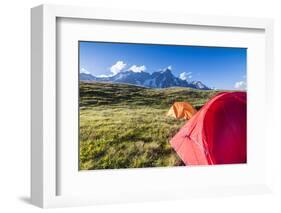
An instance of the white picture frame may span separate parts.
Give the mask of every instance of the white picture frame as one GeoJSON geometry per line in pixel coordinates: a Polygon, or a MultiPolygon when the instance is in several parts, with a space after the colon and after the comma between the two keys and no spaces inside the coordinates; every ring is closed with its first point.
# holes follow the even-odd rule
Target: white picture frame
{"type": "MultiPolygon", "coordinates": [[[[101,182],[105,177],[107,182],[114,178],[125,178],[124,175],[137,178],[141,172],[147,178],[170,176],[172,181],[184,182],[184,175],[192,175],[193,185],[187,184],[182,188],[177,185],[169,185],[165,188],[164,183],[160,181],[157,186],[149,186],[152,190],[148,193],[140,188],[147,189],[143,184],[134,190],[128,181],[127,189],[116,188],[111,191],[98,189],[96,194],[89,194],[85,192],[97,186],[84,185],[80,191],[75,179],[69,178],[68,186],[73,186],[68,193],[60,193],[61,184],[67,181],[61,177],[61,173],[66,171],[66,165],[58,161],[63,161],[58,150],[64,147],[57,144],[59,134],[57,129],[58,113],[58,90],[61,82],[57,79],[58,61],[58,52],[59,45],[57,40],[58,34],[59,20],[63,19],[74,20],[90,20],[112,21],[136,23],[145,23],[170,27],[175,26],[193,26],[210,28],[217,27],[226,31],[241,30],[262,32],[262,36],[257,40],[261,48],[259,54],[262,62],[258,77],[254,77],[254,72],[249,77],[251,82],[264,82],[264,87],[259,88],[259,92],[263,94],[264,102],[261,107],[271,106],[273,102],[271,92],[273,88],[272,82],[273,77],[273,21],[269,19],[246,18],[236,17],[223,17],[196,15],[156,13],[141,11],[128,11],[94,8],[66,6],[42,5],[31,9],[31,54],[32,60],[31,65],[31,113],[31,200],[33,204],[44,208],[53,207],[100,204],[99,203],[134,202],[146,200],[160,200],[204,196],[243,194],[270,192],[270,180],[271,176],[269,163],[266,159],[269,153],[262,150],[270,145],[272,127],[270,116],[265,116],[266,132],[263,136],[264,140],[253,137],[257,142],[259,139],[260,146],[255,157],[264,162],[262,168],[253,169],[253,174],[246,179],[235,177],[238,181],[231,183],[232,179],[225,181],[214,181],[213,185],[207,183],[201,186],[198,177],[205,177],[209,174],[211,179],[215,179],[220,172],[236,175],[247,171],[250,167],[235,164],[231,167],[200,167],[188,169],[184,168],[151,169],[133,170],[129,172],[122,170],[114,171],[110,170],[105,173],[91,173],[83,172],[83,182],[90,184],[88,179],[96,176],[101,182]],[[249,179],[257,174],[261,176],[251,183],[249,179]],[[71,194],[71,190],[80,192],[71,194]],[[171,175],[172,171],[176,175],[171,175]],[[265,80],[262,76],[266,76],[265,80]]],[[[257,84],[253,83],[249,94],[257,88],[257,84]]],[[[72,81],[71,76],[67,83],[71,85],[72,81]]],[[[73,152],[69,151],[68,155],[73,155],[73,152]]],[[[212,45],[210,40],[206,45],[212,45]]],[[[250,100],[254,101],[254,95],[250,100]]],[[[236,36],[234,32],[232,39],[236,36]]],[[[249,60],[254,60],[250,56],[249,60]]]]}

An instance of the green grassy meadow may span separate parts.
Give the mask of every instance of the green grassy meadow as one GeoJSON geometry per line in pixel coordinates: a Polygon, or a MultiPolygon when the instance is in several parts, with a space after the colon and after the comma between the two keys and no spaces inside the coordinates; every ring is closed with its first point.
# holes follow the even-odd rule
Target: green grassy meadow
{"type": "Polygon", "coordinates": [[[80,170],[107,169],[155,167],[174,166],[184,165],[183,163],[169,144],[169,140],[177,133],[180,128],[187,121],[174,119],[165,115],[172,104],[176,101],[187,101],[192,104],[195,108],[200,109],[217,91],[212,90],[206,91],[187,88],[177,88],[153,89],[124,84],[118,84],[94,82],[89,83],[80,81],[80,170]]]}

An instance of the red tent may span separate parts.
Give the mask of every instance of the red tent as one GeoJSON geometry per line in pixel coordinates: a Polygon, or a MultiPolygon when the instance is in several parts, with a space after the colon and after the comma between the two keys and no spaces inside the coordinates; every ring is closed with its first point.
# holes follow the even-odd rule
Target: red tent
{"type": "Polygon", "coordinates": [[[172,139],[170,142],[172,146],[186,165],[204,165],[223,164],[246,163],[246,107],[246,92],[223,92],[215,96],[200,109],[180,130],[172,139]]]}

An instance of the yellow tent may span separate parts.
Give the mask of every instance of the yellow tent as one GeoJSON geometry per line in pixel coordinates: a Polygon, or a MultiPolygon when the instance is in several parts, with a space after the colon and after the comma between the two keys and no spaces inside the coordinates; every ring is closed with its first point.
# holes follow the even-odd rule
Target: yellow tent
{"type": "Polygon", "coordinates": [[[173,118],[179,119],[183,118],[187,120],[191,118],[197,111],[192,105],[187,102],[175,102],[168,111],[167,116],[175,117],[173,118]]]}

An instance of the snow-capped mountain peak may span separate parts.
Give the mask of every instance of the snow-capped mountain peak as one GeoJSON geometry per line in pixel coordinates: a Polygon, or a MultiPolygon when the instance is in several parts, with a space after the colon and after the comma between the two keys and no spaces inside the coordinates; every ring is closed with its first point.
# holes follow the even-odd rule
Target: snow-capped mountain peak
{"type": "Polygon", "coordinates": [[[206,85],[205,85],[200,81],[192,81],[189,83],[196,85],[197,88],[200,89],[206,89],[206,85]]]}

